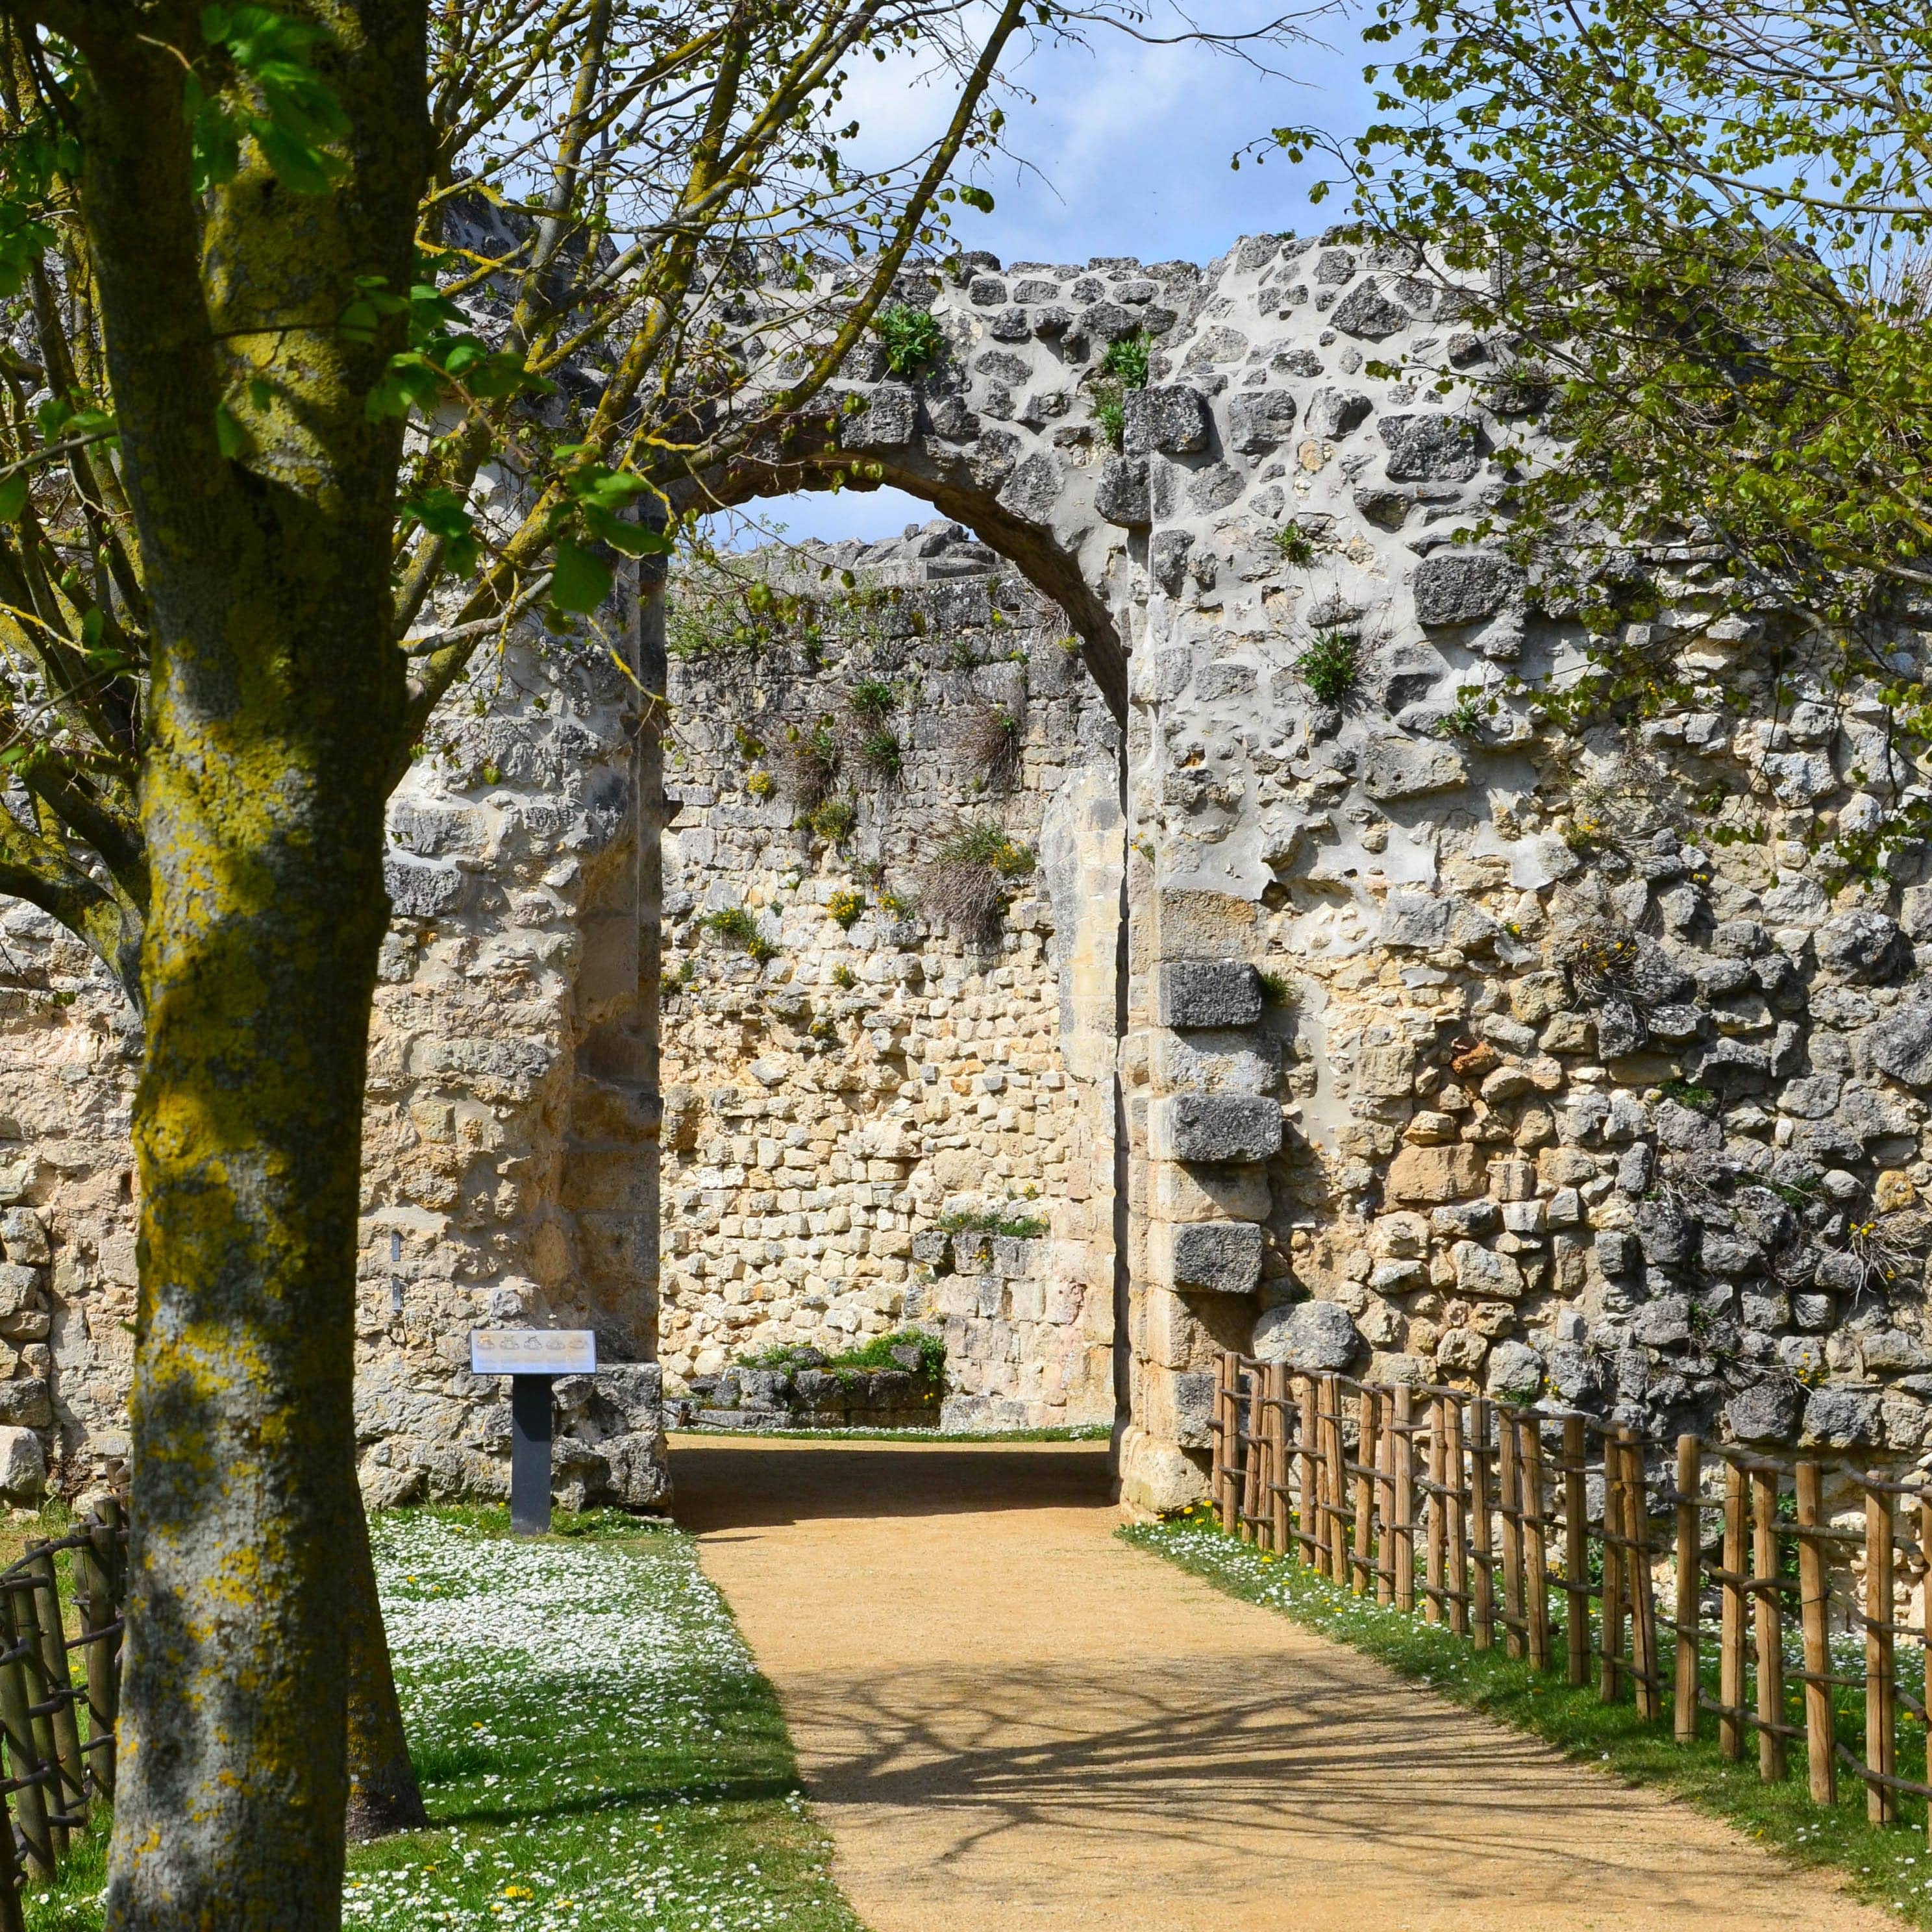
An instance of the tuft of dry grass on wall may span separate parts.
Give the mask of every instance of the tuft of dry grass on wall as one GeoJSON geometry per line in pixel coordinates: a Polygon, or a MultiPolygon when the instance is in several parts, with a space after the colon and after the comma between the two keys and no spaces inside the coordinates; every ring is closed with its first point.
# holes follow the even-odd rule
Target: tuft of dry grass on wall
{"type": "Polygon", "coordinates": [[[962,737],[961,755],[966,770],[983,779],[983,788],[988,792],[1004,793],[1013,789],[1021,777],[1024,733],[1022,721],[1012,711],[1001,706],[985,706],[968,714],[962,737]]]}
{"type": "Polygon", "coordinates": [[[963,825],[940,844],[925,869],[919,895],[921,910],[934,925],[971,944],[987,944],[998,938],[1016,882],[1030,874],[1036,862],[1030,849],[1012,838],[995,821],[986,820],[963,825]]]}
{"type": "Polygon", "coordinates": [[[831,793],[840,772],[841,754],[837,737],[829,722],[823,721],[810,733],[794,737],[772,752],[770,759],[781,788],[801,812],[809,813],[831,793]]]}

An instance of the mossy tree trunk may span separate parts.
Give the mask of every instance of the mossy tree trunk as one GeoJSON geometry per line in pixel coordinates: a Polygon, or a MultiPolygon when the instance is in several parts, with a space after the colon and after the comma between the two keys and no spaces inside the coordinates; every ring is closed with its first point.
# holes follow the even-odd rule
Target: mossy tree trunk
{"type": "Polygon", "coordinates": [[[50,8],[48,21],[81,49],[84,196],[129,496],[140,530],[154,628],[141,809],[152,880],[142,971],[148,1043],[134,1122],[142,1200],[134,1433],[134,1569],[108,1919],[112,1928],[304,1932],[338,1924],[346,1798],[345,1706],[352,1558],[365,1534],[350,1456],[354,1268],[362,1090],[376,958],[387,914],[381,869],[384,794],[405,710],[402,658],[392,644],[391,546],[400,430],[364,406],[399,338],[349,340],[338,322],[368,278],[407,290],[415,214],[428,154],[422,6],[373,0],[312,10],[334,44],[316,62],[349,118],[346,172],[326,194],[293,194],[248,146],[233,181],[196,193],[177,49],[203,44],[194,8],[50,8]]]}

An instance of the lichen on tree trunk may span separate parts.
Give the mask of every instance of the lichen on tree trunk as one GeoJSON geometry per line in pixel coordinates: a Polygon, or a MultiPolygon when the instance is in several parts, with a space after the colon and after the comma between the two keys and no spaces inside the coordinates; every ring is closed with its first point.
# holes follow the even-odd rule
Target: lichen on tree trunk
{"type": "Polygon", "coordinates": [[[194,45],[198,15],[78,9],[56,23],[82,46],[83,201],[99,282],[128,494],[139,527],[154,619],[140,806],[152,876],[142,973],[148,1044],[133,1127],[140,1180],[140,1289],[132,1401],[134,1545],[108,1924],[146,1932],[308,1932],[338,1924],[347,1780],[344,1721],[356,1554],[367,1537],[352,1463],[353,1296],[362,1090],[376,961],[388,914],[382,874],[384,795],[406,717],[389,569],[400,426],[364,408],[400,329],[352,336],[338,320],[369,278],[406,290],[427,145],[423,10],[401,0],[307,8],[331,38],[316,62],[349,117],[345,175],[326,194],[292,194],[250,148],[232,182],[197,190],[172,36],[194,45]]]}

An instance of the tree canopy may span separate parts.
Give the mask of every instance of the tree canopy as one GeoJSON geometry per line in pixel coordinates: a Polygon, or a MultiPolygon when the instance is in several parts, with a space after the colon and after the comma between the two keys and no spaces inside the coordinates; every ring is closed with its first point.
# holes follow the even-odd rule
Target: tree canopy
{"type": "Polygon", "coordinates": [[[1275,138],[1298,154],[1322,148],[1344,164],[1340,184],[1355,219],[1407,238],[1456,280],[1466,320],[1493,335],[1509,364],[1490,392],[1558,432],[1562,460],[1521,478],[1508,507],[1516,541],[1576,587],[1601,628],[1634,610],[1626,576],[1634,559],[1715,561],[1738,602],[1783,608],[1825,665],[1870,673],[1890,687],[1922,762],[1928,693],[1898,680],[1886,650],[1888,622],[1932,588],[1932,362],[1923,347],[1932,307],[1932,26],[1916,10],[1829,0],[1382,0],[1366,38],[1393,56],[1367,69],[1381,118],[1353,142],[1285,128],[1275,138]]]}

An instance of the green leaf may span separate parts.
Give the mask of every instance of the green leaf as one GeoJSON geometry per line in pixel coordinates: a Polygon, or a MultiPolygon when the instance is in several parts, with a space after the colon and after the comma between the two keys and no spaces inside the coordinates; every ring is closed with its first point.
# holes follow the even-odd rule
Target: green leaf
{"type": "Polygon", "coordinates": [[[215,420],[218,447],[222,457],[232,460],[248,452],[252,444],[246,429],[231,411],[225,401],[217,405],[215,420]]]}
{"type": "Polygon", "coordinates": [[[20,519],[27,504],[29,493],[28,478],[25,472],[17,472],[0,481],[0,521],[11,524],[20,519]]]}
{"type": "Polygon", "coordinates": [[[568,539],[560,538],[556,544],[553,577],[549,593],[550,603],[560,611],[586,614],[599,608],[611,593],[614,578],[610,567],[590,552],[568,539]]]}

